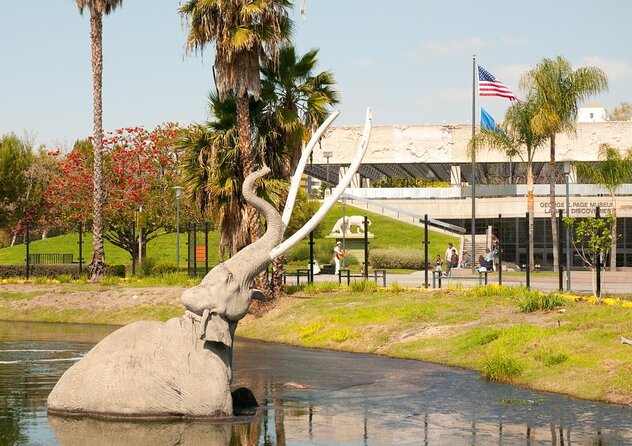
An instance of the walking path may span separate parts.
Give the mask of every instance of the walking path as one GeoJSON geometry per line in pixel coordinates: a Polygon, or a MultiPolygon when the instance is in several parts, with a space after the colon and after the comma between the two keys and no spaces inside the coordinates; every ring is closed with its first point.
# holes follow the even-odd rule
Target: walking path
{"type": "MultiPolygon", "coordinates": [[[[632,271],[602,271],[601,277],[603,294],[623,294],[632,295],[632,271]]],[[[387,274],[387,286],[396,283],[403,286],[422,287],[424,282],[425,274],[424,270],[407,274],[387,274]]],[[[547,273],[531,272],[530,288],[548,291],[558,290],[559,282],[558,276],[547,273]]],[[[571,292],[582,293],[592,293],[592,273],[588,271],[571,271],[571,292]]],[[[459,276],[442,277],[442,287],[457,286],[478,286],[478,277],[473,275],[467,275],[466,271],[459,271],[459,276]]],[[[526,274],[509,273],[504,272],[502,276],[502,284],[510,286],[526,286],[526,274]]],[[[315,282],[323,282],[338,281],[337,275],[319,274],[314,277],[315,282]]],[[[488,284],[498,284],[498,272],[489,272],[488,277],[488,284]]],[[[288,275],[287,284],[295,283],[295,276],[288,275]]],[[[432,288],[432,273],[430,270],[428,274],[429,287],[432,288]]],[[[307,283],[307,277],[300,277],[300,283],[307,283]]],[[[563,284],[566,291],[566,275],[563,284]]],[[[378,277],[378,283],[382,285],[382,279],[378,277]]],[[[373,280],[371,273],[368,280],[373,280]]],[[[353,278],[350,280],[358,280],[362,278],[353,278]]],[[[347,278],[342,278],[344,284],[347,278]]]]}

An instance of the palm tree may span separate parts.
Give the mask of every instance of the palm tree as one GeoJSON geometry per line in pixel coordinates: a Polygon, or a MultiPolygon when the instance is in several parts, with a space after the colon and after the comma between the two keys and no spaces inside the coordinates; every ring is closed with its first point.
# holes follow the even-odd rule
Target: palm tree
{"type": "MultiPolygon", "coordinates": [[[[311,135],[326,119],[332,106],[339,102],[338,94],[334,87],[336,82],[332,73],[327,70],[314,75],[313,71],[318,61],[318,49],[312,49],[299,58],[293,46],[283,46],[279,51],[278,61],[270,61],[261,67],[262,83],[261,101],[263,105],[262,118],[258,125],[259,131],[259,144],[262,149],[265,164],[271,167],[273,175],[281,179],[286,179],[294,172],[299,161],[304,143],[310,139],[311,135]]],[[[276,296],[281,295],[283,271],[285,260],[282,256],[272,261],[272,279],[270,285],[270,294],[276,296]]],[[[287,193],[281,199],[279,208],[282,213],[287,193]]]]}
{"type": "Polygon", "coordinates": [[[616,190],[623,184],[630,179],[632,172],[632,149],[628,149],[624,157],[619,150],[607,144],[601,144],[599,151],[599,159],[602,161],[594,166],[588,163],[581,163],[577,165],[577,170],[579,175],[605,188],[609,191],[612,201],[611,214],[614,220],[611,228],[612,242],[610,264],[611,271],[616,271],[616,249],[617,235],[616,212],[616,190]]]}
{"type": "Polygon", "coordinates": [[[553,262],[554,271],[559,267],[558,238],[558,231],[555,212],[555,186],[556,182],[555,165],[555,142],[556,134],[562,132],[574,132],[579,103],[583,102],[594,95],[607,90],[608,86],[607,77],[601,69],[594,67],[584,67],[573,70],[569,61],[560,55],[553,59],[544,58],[536,67],[524,74],[521,80],[521,86],[534,96],[537,109],[532,121],[535,132],[546,135],[550,142],[550,160],[549,165],[550,187],[550,198],[553,262]]]}
{"type": "Polygon", "coordinates": [[[93,181],[94,185],[93,208],[93,253],[89,267],[91,281],[95,282],[105,275],[105,264],[103,214],[104,203],[102,145],[103,134],[102,121],[102,79],[103,65],[102,32],[103,28],[102,21],[103,15],[107,15],[121,5],[123,0],[76,0],[81,15],[86,7],[90,13],[93,83],[93,128],[94,162],[93,181]]]}
{"type": "MultiPolygon", "coordinates": [[[[288,17],[288,10],[293,4],[288,0],[188,0],[178,11],[187,22],[189,31],[186,46],[189,52],[202,52],[207,43],[215,42],[215,57],[216,83],[220,100],[226,99],[230,94],[234,94],[236,102],[239,156],[243,178],[253,171],[253,160],[251,138],[251,120],[249,114],[249,93],[258,99],[261,87],[259,72],[260,61],[271,54],[272,58],[277,54],[279,44],[290,36],[291,22],[288,17]]],[[[252,240],[258,239],[259,223],[255,210],[248,206],[248,219],[249,233],[252,240]]]]}
{"type": "Polygon", "coordinates": [[[217,94],[211,93],[209,97],[209,108],[212,119],[205,124],[193,126],[185,132],[179,147],[186,149],[183,169],[187,191],[198,207],[203,215],[212,212],[220,229],[220,253],[222,257],[234,255],[249,243],[246,209],[241,190],[243,176],[240,170],[235,97],[230,95],[225,101],[220,100],[217,94]]]}
{"type": "Polygon", "coordinates": [[[293,173],[300,157],[303,144],[328,116],[331,107],[339,102],[339,96],[334,87],[336,83],[332,72],[326,70],[313,76],[313,71],[318,61],[318,49],[312,49],[299,58],[293,46],[284,46],[279,50],[278,61],[271,60],[260,69],[263,77],[261,99],[264,104],[263,121],[260,126],[261,144],[269,148],[264,152],[269,156],[283,154],[282,162],[278,165],[271,159],[266,159],[267,164],[272,168],[275,175],[284,178],[293,173]]]}
{"type": "Polygon", "coordinates": [[[533,161],[536,151],[547,141],[545,136],[534,131],[531,122],[536,112],[536,105],[533,97],[529,97],[523,102],[516,102],[507,110],[504,120],[497,131],[488,129],[482,129],[470,144],[470,151],[472,147],[480,148],[486,146],[492,149],[501,151],[511,157],[518,156],[526,166],[527,196],[527,208],[529,215],[528,227],[529,237],[529,251],[530,255],[528,261],[529,268],[533,269],[534,263],[534,190],[533,161]]]}

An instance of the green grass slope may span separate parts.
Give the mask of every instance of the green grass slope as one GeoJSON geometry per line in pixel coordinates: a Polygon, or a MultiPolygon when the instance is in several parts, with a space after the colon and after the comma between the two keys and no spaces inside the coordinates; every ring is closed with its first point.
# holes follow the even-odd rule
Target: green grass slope
{"type": "MultiPolygon", "coordinates": [[[[346,206],[345,215],[367,215],[372,223],[369,231],[376,236],[370,242],[370,249],[394,247],[423,249],[423,229],[410,224],[400,222],[384,216],[352,207],[346,206]]],[[[31,241],[30,253],[72,253],[77,260],[79,256],[78,233],[31,241]]],[[[146,255],[158,262],[176,263],[176,233],[171,233],[159,237],[149,242],[146,255]]],[[[342,217],[343,207],[338,203],[324,218],[322,236],[316,240],[316,244],[328,250],[333,250],[334,240],[325,238],[338,219],[342,217]]],[[[430,259],[434,258],[439,252],[443,255],[448,242],[458,243],[458,238],[433,231],[429,231],[430,259]]],[[[0,249],[0,264],[23,264],[25,260],[25,245],[21,245],[0,249]]],[[[131,264],[131,258],[128,253],[106,241],[105,245],[106,263],[112,265],[122,264],[127,265],[131,264]]],[[[219,231],[211,231],[209,235],[209,264],[214,265],[219,262],[219,231]]],[[[186,266],[187,258],[187,233],[180,233],[180,266],[186,266]]],[[[89,262],[92,251],[92,236],[88,233],[84,234],[83,255],[84,261],[89,262]]],[[[197,236],[197,245],[204,245],[204,235],[200,231],[197,236]]],[[[303,240],[299,245],[304,250],[307,246],[307,240],[303,240]]]]}

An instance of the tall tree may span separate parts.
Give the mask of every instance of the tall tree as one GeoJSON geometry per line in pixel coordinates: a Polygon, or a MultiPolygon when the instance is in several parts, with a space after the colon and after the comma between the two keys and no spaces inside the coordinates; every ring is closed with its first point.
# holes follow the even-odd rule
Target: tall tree
{"type": "Polygon", "coordinates": [[[313,49],[301,56],[297,55],[295,48],[288,45],[280,48],[278,60],[270,60],[261,67],[262,79],[261,99],[263,103],[263,121],[259,123],[259,130],[260,143],[266,148],[265,152],[268,157],[265,161],[271,168],[277,177],[284,178],[293,173],[300,158],[303,145],[328,116],[332,106],[339,103],[339,96],[335,88],[336,82],[332,72],[326,70],[315,75],[314,70],[318,62],[318,49],[313,49]]]}
{"type": "MultiPolygon", "coordinates": [[[[122,128],[104,135],[103,159],[105,164],[104,184],[108,194],[104,207],[105,239],[130,253],[131,259],[138,260],[138,238],[134,233],[131,223],[138,208],[142,206],[147,219],[141,248],[144,252],[148,242],[174,229],[174,212],[164,212],[174,206],[172,188],[178,184],[178,160],[181,154],[176,145],[180,130],[176,124],[167,123],[148,131],[139,127],[122,128]]],[[[79,222],[88,223],[93,215],[91,181],[94,164],[88,145],[80,141],[71,153],[60,156],[60,152],[54,152],[56,166],[47,193],[47,201],[51,203],[58,221],[72,227],[79,222]]],[[[184,218],[188,217],[185,206],[184,218]]]]}
{"type": "MultiPolygon", "coordinates": [[[[251,120],[249,114],[249,93],[258,99],[261,87],[259,72],[260,62],[266,57],[275,57],[280,43],[289,37],[291,26],[287,11],[293,4],[288,0],[188,0],[178,9],[181,15],[188,23],[188,34],[186,46],[189,52],[201,52],[208,43],[215,42],[215,58],[216,82],[220,100],[226,99],[230,94],[234,94],[236,102],[238,137],[241,172],[244,178],[253,171],[253,159],[251,137],[251,120]]],[[[259,223],[255,209],[247,207],[250,240],[258,239],[259,223]]]]}
{"type": "Polygon", "coordinates": [[[243,176],[240,170],[235,97],[231,96],[222,101],[213,92],[209,96],[209,112],[212,117],[207,123],[193,126],[183,133],[180,146],[185,152],[183,171],[187,193],[198,206],[203,215],[210,215],[220,228],[220,256],[232,256],[248,244],[249,240],[245,202],[241,193],[243,180],[243,176]]]}
{"type": "Polygon", "coordinates": [[[121,5],[123,0],[76,0],[81,15],[86,7],[90,13],[90,27],[93,80],[93,130],[94,162],[93,185],[94,192],[93,199],[94,203],[93,208],[93,253],[89,267],[91,281],[95,282],[105,275],[104,231],[103,220],[103,212],[105,197],[103,187],[103,168],[102,151],[103,147],[102,108],[102,84],[103,62],[102,33],[103,29],[102,18],[107,15],[121,5]]]}
{"type": "Polygon", "coordinates": [[[33,162],[32,148],[14,134],[8,134],[0,138],[0,227],[8,226],[13,227],[20,223],[24,215],[24,208],[22,205],[26,197],[29,181],[27,173],[33,162]]]}
{"type": "Polygon", "coordinates": [[[559,269],[558,237],[559,237],[555,211],[556,157],[556,134],[563,132],[575,132],[575,125],[579,104],[594,95],[607,90],[608,84],[606,75],[601,69],[594,67],[583,67],[573,70],[569,61],[560,55],[553,59],[545,58],[532,69],[523,75],[520,86],[524,88],[534,97],[536,104],[536,113],[532,120],[532,124],[535,132],[546,135],[550,142],[550,159],[549,164],[551,221],[553,261],[554,270],[559,269]]]}
{"type": "MultiPolygon", "coordinates": [[[[309,139],[311,135],[327,117],[331,107],[340,101],[335,86],[336,82],[333,75],[329,70],[315,74],[314,70],[318,60],[318,49],[312,49],[300,57],[293,46],[288,45],[280,48],[278,59],[269,61],[261,67],[262,87],[261,100],[263,104],[262,120],[258,123],[259,141],[266,164],[271,167],[274,176],[281,179],[288,178],[295,171],[304,145],[309,139]]],[[[278,297],[282,289],[282,277],[285,260],[283,256],[272,261],[272,278],[269,289],[269,294],[278,297]]],[[[282,211],[285,205],[286,193],[280,199],[279,209],[282,211]]]]}
{"type": "Polygon", "coordinates": [[[608,115],[608,121],[628,121],[632,120],[632,104],[626,101],[625,101],[614,107],[612,111],[608,115]]]}
{"type": "Polygon", "coordinates": [[[611,226],[611,238],[612,242],[610,264],[611,271],[616,271],[616,245],[617,241],[616,206],[616,191],[621,185],[630,180],[632,173],[632,149],[628,149],[624,157],[619,150],[607,144],[601,144],[599,151],[599,163],[581,163],[577,165],[577,171],[580,176],[607,189],[610,194],[612,202],[611,214],[613,218],[613,222],[611,226]]]}
{"type": "Polygon", "coordinates": [[[476,135],[475,144],[470,143],[470,148],[475,147],[479,150],[486,146],[495,150],[499,150],[511,157],[517,156],[524,162],[526,169],[527,193],[527,208],[529,215],[528,227],[529,237],[529,251],[530,255],[528,260],[529,268],[534,269],[534,186],[533,161],[536,151],[546,142],[546,137],[534,131],[531,122],[536,112],[536,105],[533,97],[529,97],[523,102],[516,102],[507,110],[504,120],[499,127],[499,131],[483,129],[476,135]]]}

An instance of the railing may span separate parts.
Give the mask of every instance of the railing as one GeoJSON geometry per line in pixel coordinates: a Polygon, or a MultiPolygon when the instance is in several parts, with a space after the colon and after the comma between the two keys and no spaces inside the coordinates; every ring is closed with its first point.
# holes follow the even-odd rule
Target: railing
{"type": "Polygon", "coordinates": [[[47,254],[29,254],[29,264],[73,264],[73,254],[45,253],[47,254]]]}
{"type": "MultiPolygon", "coordinates": [[[[471,197],[471,186],[453,186],[442,188],[350,188],[346,189],[346,195],[355,197],[355,199],[434,199],[467,198],[471,197]]],[[[476,197],[527,196],[527,184],[511,184],[509,185],[477,185],[476,190],[476,197]]],[[[599,196],[610,197],[609,193],[605,188],[592,184],[569,184],[569,192],[570,196],[599,196]]],[[[550,186],[546,184],[535,184],[534,189],[534,196],[548,196],[550,192],[550,186]]],[[[617,189],[617,196],[632,195],[632,184],[624,184],[617,189]]],[[[556,196],[566,196],[566,184],[556,184],[556,196]]]]}
{"type": "MultiPolygon", "coordinates": [[[[370,205],[378,207],[382,209],[397,213],[398,216],[403,215],[411,217],[417,221],[423,223],[425,216],[401,209],[369,199],[352,195],[352,194],[345,192],[342,196],[343,198],[366,203],[370,205]]],[[[463,234],[467,231],[460,226],[454,225],[435,219],[428,218],[428,224],[455,233],[463,234]]],[[[357,191],[362,189],[352,189],[357,191]]],[[[363,189],[367,190],[371,189],[363,189]]]]}

